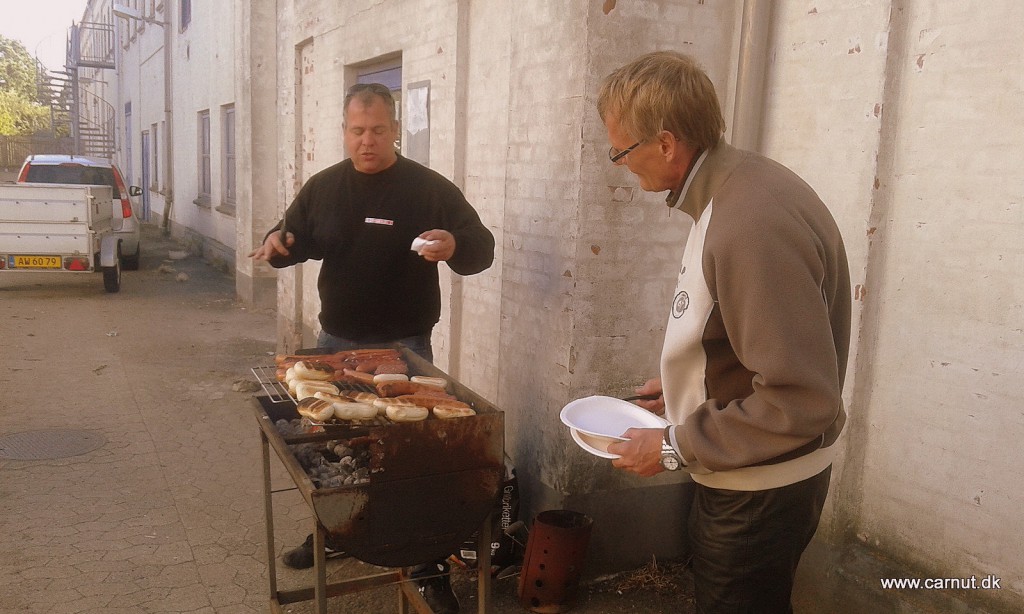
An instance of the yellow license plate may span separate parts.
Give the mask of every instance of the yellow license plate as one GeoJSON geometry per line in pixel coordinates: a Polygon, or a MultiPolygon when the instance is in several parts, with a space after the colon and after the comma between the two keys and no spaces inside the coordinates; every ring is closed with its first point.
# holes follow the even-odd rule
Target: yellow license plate
{"type": "Polygon", "coordinates": [[[39,255],[35,256],[14,256],[14,268],[49,269],[62,269],[62,262],[60,256],[46,255],[39,255]]]}

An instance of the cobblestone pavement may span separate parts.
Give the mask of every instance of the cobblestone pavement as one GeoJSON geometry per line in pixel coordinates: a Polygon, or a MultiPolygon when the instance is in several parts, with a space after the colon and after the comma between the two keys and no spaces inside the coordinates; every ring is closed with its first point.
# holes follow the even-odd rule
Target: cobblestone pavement
{"type": "MultiPolygon", "coordinates": [[[[236,614],[269,611],[259,437],[253,411],[251,365],[268,364],[274,351],[275,313],[251,309],[235,300],[232,278],[197,257],[168,261],[168,253],[182,248],[150,225],[145,228],[141,271],[125,271],[120,293],[105,294],[99,274],[0,274],[0,391],[0,614],[116,614],[157,613],[236,614]]],[[[689,612],[685,573],[676,572],[674,589],[619,591],[620,577],[584,585],[575,611],[583,613],[689,612]]],[[[301,542],[313,525],[308,509],[295,490],[274,494],[277,553],[301,542]]],[[[383,588],[330,600],[330,613],[397,612],[396,589],[383,588]]],[[[495,582],[492,613],[520,612],[513,578],[495,582]]],[[[351,559],[329,562],[329,581],[375,573],[378,569],[351,559]]],[[[465,612],[477,612],[473,577],[465,572],[452,575],[465,612]]],[[[312,573],[278,567],[280,590],[311,586],[312,573]]],[[[276,459],[272,464],[274,488],[289,488],[291,480],[276,459]]],[[[298,614],[314,611],[309,603],[286,608],[298,614]]]]}

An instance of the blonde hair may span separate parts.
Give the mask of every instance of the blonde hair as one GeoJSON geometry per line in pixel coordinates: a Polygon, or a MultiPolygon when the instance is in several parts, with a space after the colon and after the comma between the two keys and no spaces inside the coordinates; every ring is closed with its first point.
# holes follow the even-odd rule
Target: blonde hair
{"type": "Polygon", "coordinates": [[[718,143],[725,130],[725,123],[714,87],[707,75],[690,56],[675,52],[661,51],[646,54],[612,72],[602,83],[598,99],[598,111],[603,121],[610,114],[615,115],[622,129],[640,143],[654,138],[663,130],[667,130],[678,139],[700,150],[706,150],[718,143]]]}

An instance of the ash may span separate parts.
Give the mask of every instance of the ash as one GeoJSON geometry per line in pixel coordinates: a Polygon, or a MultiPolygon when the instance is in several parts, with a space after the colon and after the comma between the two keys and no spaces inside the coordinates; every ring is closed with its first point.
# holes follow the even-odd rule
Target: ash
{"type": "MultiPolygon", "coordinates": [[[[293,454],[317,488],[332,488],[369,483],[370,452],[367,445],[356,446],[349,440],[332,440],[327,442],[295,444],[288,445],[293,454]]],[[[275,427],[285,436],[302,434],[308,431],[310,425],[300,419],[286,420],[282,419],[275,422],[275,427]]]]}

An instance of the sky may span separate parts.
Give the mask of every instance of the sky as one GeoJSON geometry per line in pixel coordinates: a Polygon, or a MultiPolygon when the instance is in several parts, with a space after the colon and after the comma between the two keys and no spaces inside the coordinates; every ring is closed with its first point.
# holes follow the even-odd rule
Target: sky
{"type": "Polygon", "coordinates": [[[31,55],[40,59],[48,70],[62,70],[65,63],[68,30],[71,25],[80,21],[88,0],[0,0],[0,34],[11,39],[19,40],[31,55]]]}

